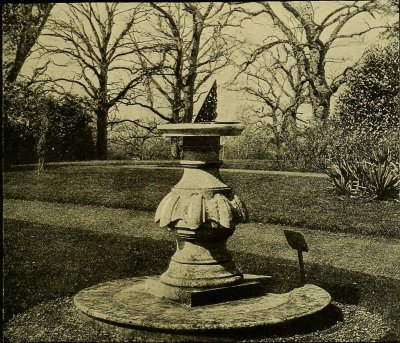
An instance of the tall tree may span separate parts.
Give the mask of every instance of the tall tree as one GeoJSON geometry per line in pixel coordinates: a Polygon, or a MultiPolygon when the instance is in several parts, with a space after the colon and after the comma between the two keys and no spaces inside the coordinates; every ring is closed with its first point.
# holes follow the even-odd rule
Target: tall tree
{"type": "Polygon", "coordinates": [[[268,1],[256,2],[257,9],[250,9],[243,5],[236,10],[253,18],[261,16],[267,20],[271,20],[276,30],[274,35],[266,37],[262,44],[250,53],[244,66],[244,70],[265,53],[283,45],[295,60],[301,71],[301,79],[308,84],[308,96],[313,108],[314,118],[323,122],[329,115],[330,103],[332,96],[345,81],[346,69],[337,75],[328,75],[327,68],[333,57],[328,55],[334,47],[344,43],[350,38],[359,37],[374,29],[382,29],[386,27],[378,25],[374,26],[358,27],[351,32],[345,32],[344,27],[361,15],[372,15],[380,10],[375,0],[367,1],[338,2],[337,7],[320,19],[316,21],[315,3],[309,1],[295,2],[281,1],[282,13],[278,13],[268,1]]]}
{"type": "Polygon", "coordinates": [[[3,81],[10,83],[15,82],[24,63],[31,53],[34,46],[38,39],[55,3],[36,3],[31,4],[17,3],[6,3],[2,5],[2,26],[3,40],[2,44],[3,52],[3,81]]]}
{"type": "MultiPolygon", "coordinates": [[[[131,35],[132,41],[136,47],[143,69],[162,66],[162,71],[155,75],[151,75],[146,81],[141,94],[129,103],[140,106],[149,110],[159,119],[173,123],[184,122],[191,122],[193,117],[194,105],[207,90],[205,86],[212,75],[229,65],[231,55],[236,47],[232,42],[228,28],[237,25],[230,5],[222,3],[191,3],[149,3],[147,9],[149,24],[140,31],[131,35]]],[[[174,141],[171,152],[176,159],[179,154],[179,143],[174,141]]]]}
{"type": "Polygon", "coordinates": [[[43,34],[52,40],[41,45],[46,54],[61,56],[68,59],[66,63],[56,65],[64,68],[66,72],[63,76],[53,79],[60,92],[65,92],[66,84],[75,86],[92,100],[92,107],[97,119],[97,131],[96,150],[98,159],[107,159],[107,129],[110,111],[116,107],[127,95],[132,89],[142,82],[144,76],[150,69],[143,70],[137,62],[128,41],[129,36],[136,26],[144,20],[139,4],[129,6],[117,3],[70,3],[63,16],[49,21],[49,28],[43,34]],[[76,67],[74,72],[72,65],[76,67]]]}
{"type": "MultiPolygon", "coordinates": [[[[39,3],[35,4],[11,3],[6,3],[1,6],[2,12],[2,59],[3,81],[3,91],[7,92],[12,88],[18,77],[22,67],[32,52],[32,50],[40,35],[54,5],[54,3],[39,3]]],[[[39,146],[44,146],[45,142],[44,135],[46,131],[47,123],[46,118],[42,117],[42,134],[41,138],[38,142],[38,154],[44,149],[39,149],[39,146]]],[[[12,127],[9,117],[9,112],[5,105],[3,108],[2,114],[3,120],[3,127],[8,128],[12,127]]],[[[8,141],[11,139],[9,130],[4,130],[4,143],[5,153],[9,151],[8,147],[11,143],[8,141]]],[[[9,156],[5,156],[4,160],[4,167],[8,169],[10,160],[9,156]]],[[[43,66],[35,70],[36,74],[40,73],[46,68],[43,66]]]]}
{"type": "Polygon", "coordinates": [[[274,144],[278,155],[284,142],[295,141],[298,132],[297,127],[297,117],[299,108],[306,100],[308,95],[306,83],[302,77],[302,71],[300,66],[290,53],[285,45],[279,45],[273,50],[267,51],[261,55],[242,72],[237,76],[241,79],[243,86],[236,86],[237,90],[246,92],[249,96],[249,100],[254,104],[251,110],[256,115],[258,127],[263,127],[272,134],[274,144]]]}

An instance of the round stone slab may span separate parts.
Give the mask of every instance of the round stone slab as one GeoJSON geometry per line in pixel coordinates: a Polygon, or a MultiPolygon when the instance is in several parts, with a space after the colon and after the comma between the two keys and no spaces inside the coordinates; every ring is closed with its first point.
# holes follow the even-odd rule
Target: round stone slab
{"type": "Polygon", "coordinates": [[[146,279],[157,279],[148,277],[117,280],[97,285],[83,290],[74,297],[75,306],[87,316],[98,321],[127,329],[148,331],[152,332],[159,331],[172,334],[180,331],[198,333],[205,333],[217,330],[244,329],[266,327],[282,324],[288,321],[305,317],[320,311],[330,304],[331,300],[329,293],[319,287],[309,284],[295,289],[288,293],[280,294],[267,293],[262,296],[196,307],[191,307],[153,296],[147,292],[146,279]]]}
{"type": "Polygon", "coordinates": [[[161,124],[157,126],[157,127],[162,134],[167,137],[168,136],[234,136],[239,135],[244,129],[246,127],[238,122],[203,122],[199,123],[189,123],[167,124],[161,124]]]}

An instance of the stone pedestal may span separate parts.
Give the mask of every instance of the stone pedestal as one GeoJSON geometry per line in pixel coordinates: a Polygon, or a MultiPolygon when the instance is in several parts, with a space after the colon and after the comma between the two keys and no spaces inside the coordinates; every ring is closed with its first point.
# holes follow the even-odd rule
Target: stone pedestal
{"type": "Polygon", "coordinates": [[[273,331],[278,327],[305,319],[327,307],[331,300],[330,295],[318,286],[306,285],[284,294],[271,294],[268,285],[269,277],[243,274],[237,269],[231,255],[226,248],[227,239],[234,233],[237,224],[249,220],[246,209],[240,198],[222,181],[219,172],[220,135],[238,135],[244,127],[235,123],[198,123],[194,124],[170,124],[158,126],[165,136],[183,136],[183,159],[181,163],[184,169],[183,177],[162,200],[156,212],[155,221],[170,231],[176,239],[176,251],[172,257],[168,269],[159,277],[136,278],[107,282],[81,291],[74,298],[75,305],[84,314],[86,319],[97,325],[105,325],[112,330],[124,330],[128,339],[140,339],[160,341],[208,341],[232,338],[232,332],[245,332],[260,329],[273,331]]]}
{"type": "MultiPolygon", "coordinates": [[[[240,284],[243,280],[243,275],[236,267],[231,255],[227,250],[226,245],[227,240],[234,232],[236,224],[247,221],[248,217],[246,209],[239,197],[233,194],[232,189],[223,182],[219,172],[219,168],[222,162],[219,158],[221,132],[215,131],[213,124],[187,124],[201,128],[200,132],[175,131],[174,125],[166,125],[159,129],[167,136],[183,135],[183,159],[181,163],[184,169],[183,177],[162,200],[156,212],[155,221],[162,227],[166,227],[175,236],[177,247],[176,252],[172,257],[167,271],[161,275],[160,281],[169,286],[191,288],[212,288],[240,284]]],[[[235,131],[225,132],[225,134],[235,134],[241,131],[242,127],[235,127],[235,131]]]]}

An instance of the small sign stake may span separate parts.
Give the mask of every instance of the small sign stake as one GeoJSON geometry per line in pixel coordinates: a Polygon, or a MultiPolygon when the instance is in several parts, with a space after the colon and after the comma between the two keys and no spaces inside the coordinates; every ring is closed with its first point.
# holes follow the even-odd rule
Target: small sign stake
{"type": "Polygon", "coordinates": [[[303,257],[303,251],[308,253],[308,246],[306,241],[304,237],[300,232],[289,230],[284,230],[284,233],[287,241],[291,248],[297,250],[298,254],[299,264],[300,276],[302,285],[306,284],[305,283],[305,273],[303,257]]]}

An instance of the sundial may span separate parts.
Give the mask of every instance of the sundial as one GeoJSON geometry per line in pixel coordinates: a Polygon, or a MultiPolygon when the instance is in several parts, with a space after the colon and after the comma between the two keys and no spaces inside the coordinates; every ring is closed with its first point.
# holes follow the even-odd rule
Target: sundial
{"type": "Polygon", "coordinates": [[[195,118],[194,117],[193,123],[206,122],[212,122],[216,121],[217,113],[217,84],[215,80],[204,101],[200,110],[195,118]]]}
{"type": "Polygon", "coordinates": [[[205,341],[209,338],[223,338],[230,341],[232,330],[268,328],[272,333],[275,326],[279,332],[287,321],[289,327],[295,318],[299,320],[324,309],[331,301],[330,295],[319,287],[306,284],[287,293],[273,294],[270,288],[270,276],[247,274],[240,271],[227,247],[227,240],[234,232],[238,224],[248,222],[249,217],[244,203],[222,179],[219,169],[222,163],[220,159],[221,136],[238,136],[246,128],[238,122],[217,122],[217,84],[214,82],[194,120],[189,123],[180,123],[157,125],[163,136],[182,137],[182,158],[180,163],[183,168],[182,178],[161,201],[155,213],[155,222],[175,237],[177,251],[171,256],[168,268],[160,275],[117,280],[96,285],[81,291],[74,298],[75,306],[91,320],[119,332],[123,329],[127,338],[154,341],[205,341]]]}

